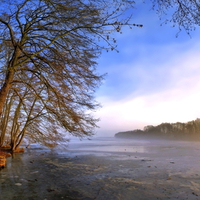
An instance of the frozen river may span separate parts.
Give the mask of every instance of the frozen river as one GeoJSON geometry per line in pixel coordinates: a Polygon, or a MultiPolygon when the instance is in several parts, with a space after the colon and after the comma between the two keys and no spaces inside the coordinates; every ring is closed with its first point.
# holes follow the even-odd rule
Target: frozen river
{"type": "Polygon", "coordinates": [[[200,200],[200,142],[171,141],[157,140],[139,140],[112,138],[94,138],[91,140],[82,140],[72,139],[66,150],[56,150],[50,151],[41,147],[34,145],[23,154],[15,155],[15,158],[8,158],[7,166],[4,170],[0,171],[0,199],[13,200],[23,200],[28,199],[33,200],[37,199],[46,200],[66,199],[67,200],[90,200],[94,199],[99,200],[153,200],[159,199],[200,200]]]}

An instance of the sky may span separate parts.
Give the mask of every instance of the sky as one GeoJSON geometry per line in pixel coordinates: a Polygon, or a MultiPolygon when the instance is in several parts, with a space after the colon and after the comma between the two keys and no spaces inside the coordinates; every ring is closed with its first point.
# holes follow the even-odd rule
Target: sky
{"type": "Polygon", "coordinates": [[[96,111],[95,116],[101,120],[97,125],[101,127],[96,130],[96,136],[114,136],[115,132],[126,131],[137,129],[142,129],[147,125],[157,125],[164,122],[174,123],[191,121],[200,118],[200,37],[199,38],[200,28],[190,33],[190,37],[183,29],[180,33],[178,27],[173,27],[170,23],[161,25],[163,21],[159,20],[159,16],[152,10],[150,5],[145,4],[141,4],[134,10],[133,21],[139,24],[143,24],[143,28],[135,27],[131,29],[127,27],[122,28],[123,34],[115,34],[117,40],[119,53],[115,52],[103,52],[98,61],[98,73],[107,74],[103,83],[96,93],[96,99],[103,107],[96,111]]]}

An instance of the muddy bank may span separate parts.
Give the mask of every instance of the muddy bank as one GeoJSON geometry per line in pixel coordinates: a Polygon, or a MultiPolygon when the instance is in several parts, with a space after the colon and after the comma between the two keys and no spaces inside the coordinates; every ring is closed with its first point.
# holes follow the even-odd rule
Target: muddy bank
{"type": "Polygon", "coordinates": [[[94,199],[99,200],[141,200],[172,199],[187,200],[200,199],[200,172],[199,163],[200,165],[199,148],[192,146],[176,147],[172,146],[158,147],[154,146],[151,151],[143,153],[133,152],[112,152],[90,153],[78,155],[78,152],[70,152],[63,154],[59,154],[56,152],[41,150],[25,152],[24,154],[16,154],[14,158],[7,158],[7,166],[4,170],[0,171],[0,199],[13,200],[54,200],[58,199],[75,200],[90,200],[94,199]]]}

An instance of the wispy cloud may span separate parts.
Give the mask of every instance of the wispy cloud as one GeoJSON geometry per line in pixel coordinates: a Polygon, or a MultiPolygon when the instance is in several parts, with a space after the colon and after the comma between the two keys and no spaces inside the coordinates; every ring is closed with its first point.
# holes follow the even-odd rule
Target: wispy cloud
{"type": "Polygon", "coordinates": [[[172,28],[171,24],[160,26],[161,22],[155,13],[150,11],[151,5],[139,3],[139,7],[134,12],[134,19],[135,23],[141,23],[145,26],[142,28],[124,29],[122,34],[117,34],[119,54],[112,52],[103,54],[99,63],[99,67],[100,73],[109,72],[104,83],[96,94],[97,100],[101,103],[103,107],[95,113],[101,120],[99,123],[100,129],[96,131],[100,134],[107,134],[114,135],[115,132],[137,129],[150,124],[155,125],[164,122],[185,122],[200,117],[200,48],[199,29],[192,33],[192,39],[183,31],[180,33],[178,38],[175,37],[178,32],[178,28],[172,28]]]}
{"type": "MultiPolygon", "coordinates": [[[[103,87],[109,87],[108,91],[103,88],[104,93],[99,92],[98,100],[102,103],[103,108],[97,112],[97,116],[100,116],[101,120],[99,124],[100,128],[99,132],[109,133],[113,133],[124,130],[131,130],[137,128],[141,128],[145,125],[152,124],[158,124],[164,122],[175,122],[179,121],[184,122],[200,117],[200,59],[199,55],[200,49],[200,42],[196,40],[191,40],[182,44],[178,44],[172,43],[164,46],[158,45],[154,46],[150,45],[146,45],[146,53],[144,50],[136,60],[133,56],[131,63],[121,63],[120,64],[110,68],[119,70],[117,73],[120,79],[118,84],[115,84],[111,81],[118,80],[111,75],[109,78],[112,78],[103,87]],[[121,81],[122,86],[119,85],[121,81]]],[[[135,49],[127,51],[131,54],[135,49]]]]}

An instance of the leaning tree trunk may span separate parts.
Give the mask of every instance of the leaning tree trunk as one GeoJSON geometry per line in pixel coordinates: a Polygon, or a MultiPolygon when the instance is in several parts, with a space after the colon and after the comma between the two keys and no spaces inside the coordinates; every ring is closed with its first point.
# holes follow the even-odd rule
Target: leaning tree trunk
{"type": "Polygon", "coordinates": [[[10,60],[8,65],[7,68],[6,76],[3,84],[1,89],[0,90],[0,117],[2,116],[4,104],[5,104],[6,98],[9,92],[10,87],[11,89],[13,79],[14,77],[15,70],[14,68],[18,62],[21,50],[20,49],[16,44],[11,60],[10,58],[10,60]]]}
{"type": "Polygon", "coordinates": [[[10,88],[11,88],[14,75],[14,70],[10,70],[10,72],[9,70],[6,76],[5,81],[1,89],[0,90],[0,118],[2,115],[3,109],[6,99],[7,96],[10,88]]]}
{"type": "MultiPolygon", "coordinates": [[[[0,118],[1,118],[3,113],[3,109],[5,105],[7,96],[8,96],[10,88],[12,87],[15,71],[14,67],[15,67],[18,62],[21,50],[20,50],[18,46],[15,46],[15,48],[13,52],[13,54],[8,64],[5,78],[4,83],[3,83],[1,88],[0,89],[0,118]]],[[[3,135],[0,135],[1,139],[1,145],[4,141],[4,139],[3,135]]],[[[0,130],[1,132],[4,130],[0,130]]],[[[2,126],[3,128],[3,125],[2,126]]]]}

